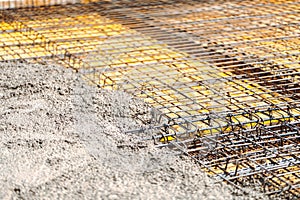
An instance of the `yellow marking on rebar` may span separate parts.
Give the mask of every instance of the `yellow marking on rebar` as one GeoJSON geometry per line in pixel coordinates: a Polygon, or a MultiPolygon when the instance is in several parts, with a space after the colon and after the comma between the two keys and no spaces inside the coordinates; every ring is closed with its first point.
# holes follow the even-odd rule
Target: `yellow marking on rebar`
{"type": "Polygon", "coordinates": [[[176,137],[174,136],[165,136],[163,137],[162,137],[158,140],[162,143],[164,143],[172,141],[176,139],[176,137]]]}

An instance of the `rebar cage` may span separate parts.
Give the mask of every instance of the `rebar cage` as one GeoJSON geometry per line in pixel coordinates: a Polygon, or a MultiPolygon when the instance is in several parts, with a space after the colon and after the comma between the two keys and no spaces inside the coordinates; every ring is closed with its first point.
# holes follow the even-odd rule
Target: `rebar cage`
{"type": "Polygon", "coordinates": [[[183,152],[199,163],[202,170],[239,188],[246,186],[259,186],[261,191],[271,196],[279,196],[286,199],[300,199],[300,193],[300,109],[299,105],[300,41],[300,2],[289,0],[257,0],[251,1],[231,0],[199,1],[195,0],[179,1],[174,0],[146,1],[85,1],[34,0],[30,1],[0,1],[1,14],[0,39],[0,61],[21,60],[28,62],[53,63],[73,68],[91,83],[103,88],[120,89],[143,99],[153,107],[153,120],[148,129],[127,131],[133,134],[148,133],[144,139],[153,140],[157,146],[170,146],[183,152]]]}

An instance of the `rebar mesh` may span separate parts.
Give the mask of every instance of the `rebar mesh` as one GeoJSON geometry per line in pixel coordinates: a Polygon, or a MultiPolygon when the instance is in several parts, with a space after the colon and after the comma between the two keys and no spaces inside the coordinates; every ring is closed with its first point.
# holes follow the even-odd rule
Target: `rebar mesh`
{"type": "Polygon", "coordinates": [[[299,122],[300,111],[299,100],[300,6],[298,1],[225,1],[165,1],[150,1],[72,2],[58,2],[54,4],[76,3],[72,5],[49,6],[54,2],[13,4],[6,4],[1,8],[29,7],[33,8],[8,9],[0,11],[0,60],[25,60],[29,62],[54,63],[75,69],[86,79],[92,83],[104,88],[121,89],[143,99],[153,106],[153,122],[148,130],[133,130],[127,132],[134,134],[145,131],[149,133],[144,139],[154,140],[157,146],[168,146],[177,148],[193,158],[207,172],[240,188],[247,185],[258,186],[268,195],[278,195],[284,198],[298,199],[300,195],[299,146],[300,137],[299,122]]]}

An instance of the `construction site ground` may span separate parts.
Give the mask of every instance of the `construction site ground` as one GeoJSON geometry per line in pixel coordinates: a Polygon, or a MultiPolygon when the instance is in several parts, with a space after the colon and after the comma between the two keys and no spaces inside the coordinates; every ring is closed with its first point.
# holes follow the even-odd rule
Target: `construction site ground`
{"type": "Polygon", "coordinates": [[[0,110],[1,114],[0,123],[1,132],[0,143],[0,199],[176,199],[268,199],[256,191],[249,190],[247,195],[223,183],[216,183],[204,173],[200,171],[198,166],[185,157],[179,157],[176,152],[165,149],[155,148],[152,142],[141,142],[137,137],[125,135],[124,130],[133,129],[141,126],[134,116],[138,115],[146,120],[150,118],[149,106],[125,93],[116,91],[102,90],[89,86],[75,73],[62,67],[37,65],[21,63],[0,63],[1,68],[0,89],[0,110]]]}

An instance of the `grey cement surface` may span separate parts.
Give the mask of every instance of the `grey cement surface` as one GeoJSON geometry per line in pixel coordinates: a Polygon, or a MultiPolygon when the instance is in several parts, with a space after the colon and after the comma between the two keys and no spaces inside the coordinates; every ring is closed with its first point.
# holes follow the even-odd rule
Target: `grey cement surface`
{"type": "Polygon", "coordinates": [[[70,70],[59,67],[51,66],[16,63],[0,63],[0,169],[0,199],[265,199],[267,198],[251,190],[249,195],[244,195],[225,184],[216,184],[215,181],[199,170],[198,166],[193,163],[185,156],[176,156],[172,150],[155,148],[151,142],[140,142],[137,137],[124,134],[125,130],[138,128],[143,125],[135,118],[150,120],[150,108],[141,101],[121,92],[102,90],[89,86],[70,70]]]}

